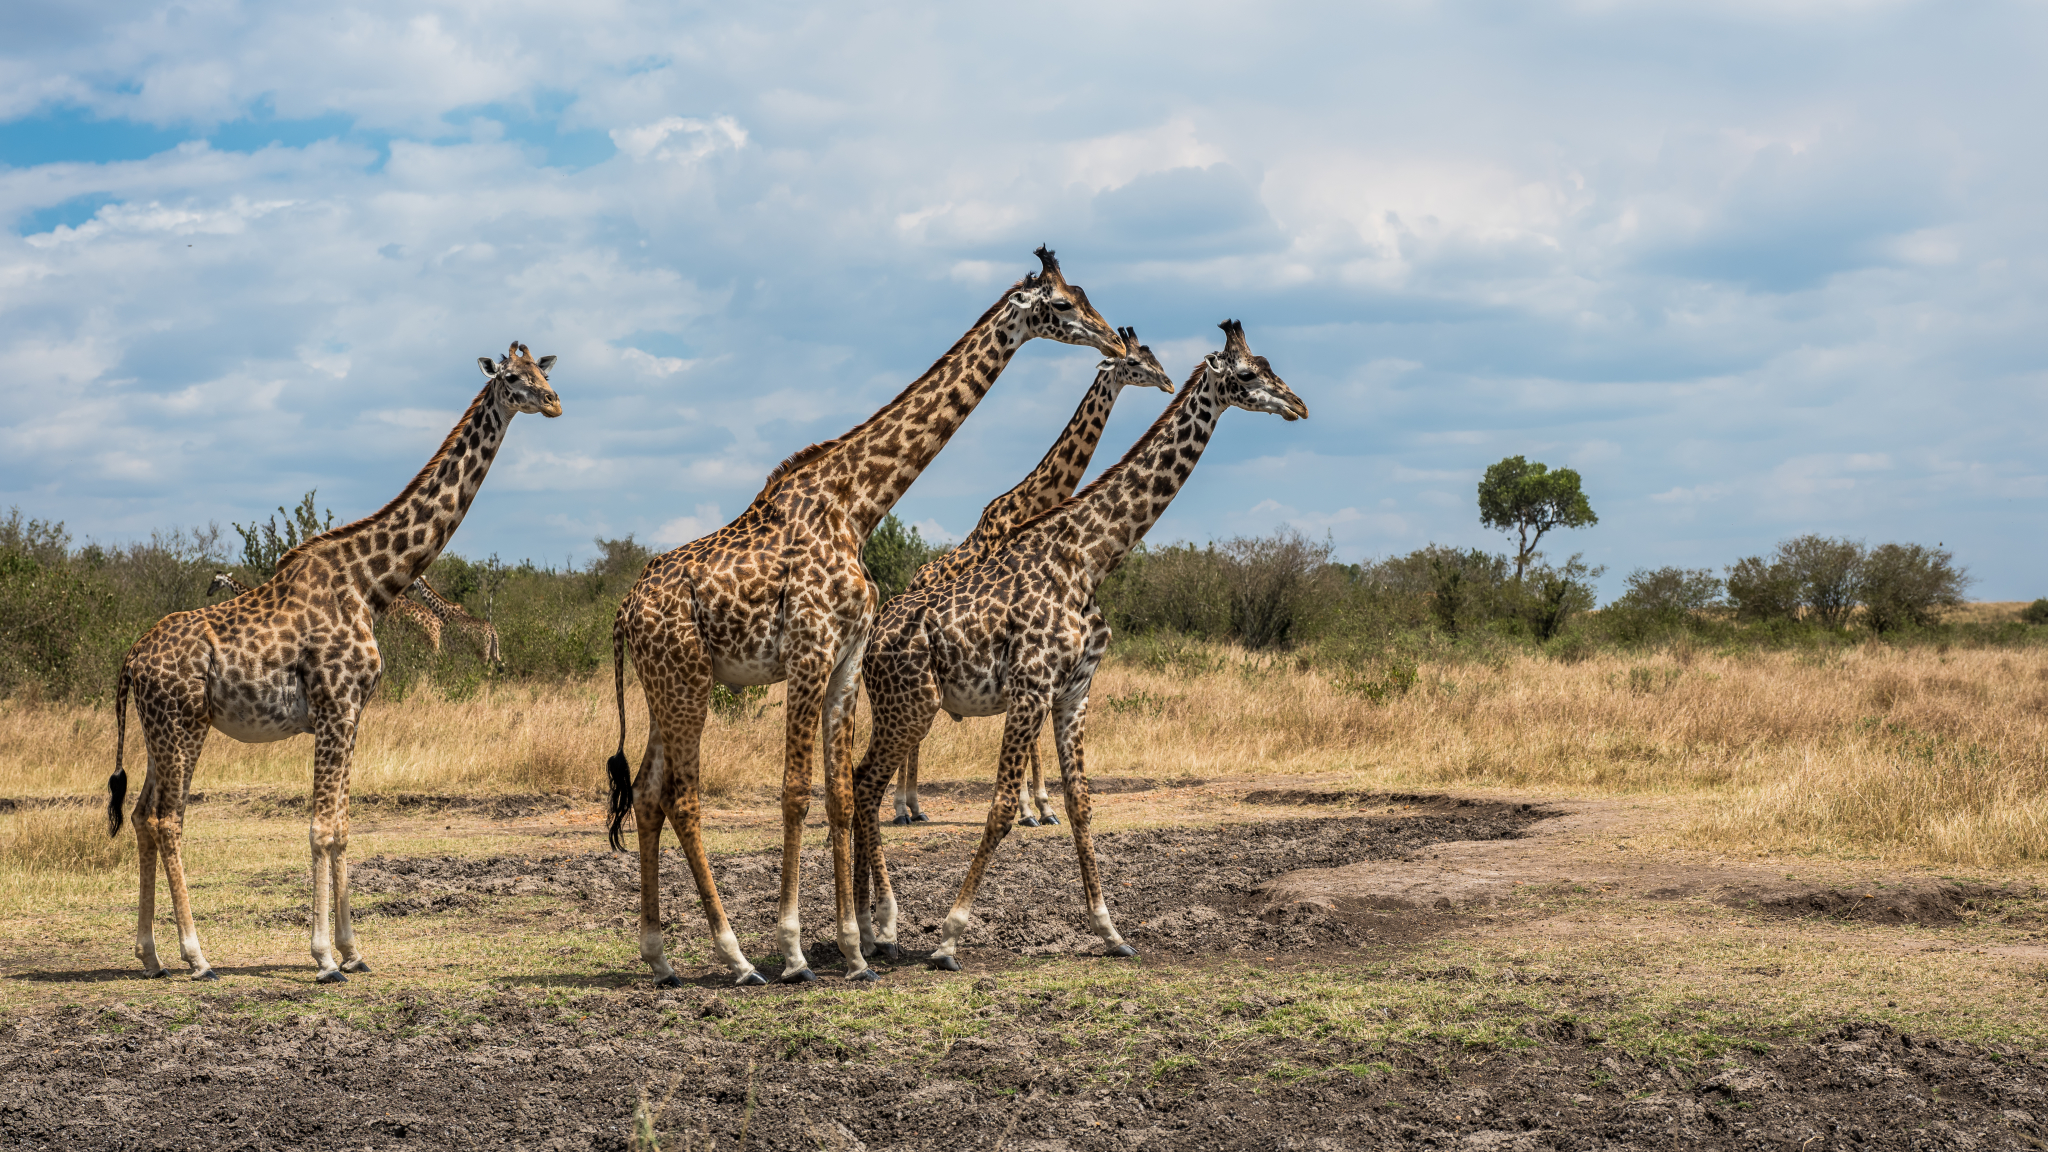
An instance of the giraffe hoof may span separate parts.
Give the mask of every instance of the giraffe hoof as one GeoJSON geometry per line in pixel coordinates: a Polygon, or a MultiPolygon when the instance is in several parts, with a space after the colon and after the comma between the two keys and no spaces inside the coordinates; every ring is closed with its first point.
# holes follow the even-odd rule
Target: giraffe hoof
{"type": "Polygon", "coordinates": [[[671,974],[654,982],[654,986],[658,988],[679,988],[684,985],[679,975],[671,974]]]}
{"type": "Polygon", "coordinates": [[[846,979],[851,982],[874,983],[881,979],[880,974],[872,968],[864,968],[859,971],[848,974],[846,979]]]}
{"type": "Polygon", "coordinates": [[[316,982],[323,984],[337,984],[347,982],[347,976],[338,969],[319,973],[316,977],[316,982]]]}
{"type": "Polygon", "coordinates": [[[912,822],[912,818],[903,814],[898,814],[891,822],[896,825],[907,825],[912,822]]]}
{"type": "Polygon", "coordinates": [[[163,979],[168,978],[170,974],[167,969],[158,969],[154,970],[145,970],[143,974],[146,979],[163,979]]]}
{"type": "Polygon", "coordinates": [[[1020,826],[1027,827],[1039,827],[1039,820],[1027,815],[1019,818],[1017,822],[1020,826]]]}
{"type": "Polygon", "coordinates": [[[815,982],[817,978],[814,972],[806,967],[780,977],[779,982],[787,984],[808,983],[815,982]]]}
{"type": "Polygon", "coordinates": [[[918,811],[911,816],[911,822],[928,822],[930,817],[918,811]]]}
{"type": "Polygon", "coordinates": [[[1061,823],[1055,815],[1048,814],[1042,817],[1042,823],[1046,825],[1057,825],[1061,823]]]}
{"type": "Polygon", "coordinates": [[[364,960],[356,959],[341,965],[341,969],[346,972],[367,974],[372,970],[364,960]]]}
{"type": "Polygon", "coordinates": [[[1137,954],[1134,948],[1127,944],[1119,944],[1106,951],[1105,956],[1119,958],[1135,958],[1137,954]]]}
{"type": "Polygon", "coordinates": [[[194,981],[218,981],[220,978],[217,972],[209,968],[207,970],[193,974],[191,978],[194,981]]]}
{"type": "Polygon", "coordinates": [[[742,987],[763,986],[768,982],[758,971],[751,971],[737,980],[735,986],[742,987]]]}
{"type": "Polygon", "coordinates": [[[929,965],[931,969],[939,971],[956,972],[960,971],[958,960],[951,956],[933,956],[930,961],[929,965]]]}
{"type": "Polygon", "coordinates": [[[879,946],[876,953],[884,960],[891,962],[901,962],[904,958],[904,953],[901,947],[894,943],[887,943],[879,946]]]}

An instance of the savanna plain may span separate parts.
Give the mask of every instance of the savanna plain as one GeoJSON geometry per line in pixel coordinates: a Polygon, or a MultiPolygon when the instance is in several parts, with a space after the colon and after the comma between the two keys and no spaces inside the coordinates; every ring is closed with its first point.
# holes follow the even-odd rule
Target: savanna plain
{"type": "MultiPolygon", "coordinates": [[[[209,742],[187,814],[185,851],[200,933],[221,981],[145,980],[133,958],[134,838],[104,830],[115,721],[105,703],[0,701],[0,1147],[987,1148],[2037,1148],[2048,1129],[2048,647],[1877,641],[1799,649],[1719,648],[1682,639],[1660,648],[1559,657],[1534,649],[1425,658],[1386,674],[1205,643],[1126,644],[1104,664],[1090,703],[1088,769],[1110,908],[1140,957],[1111,960],[1088,930],[1067,826],[1013,829],[982,889],[958,974],[923,966],[986,815],[1000,721],[938,722],[922,756],[928,823],[883,828],[904,912],[907,958],[871,987],[836,980],[823,801],[814,802],[801,891],[816,985],[728,988],[672,837],[663,870],[663,925],[686,988],[655,990],[637,953],[637,858],[605,844],[601,775],[618,736],[609,675],[549,684],[422,682],[367,712],[353,772],[351,861],[367,975],[316,987],[306,951],[308,742],[209,742]]],[[[772,975],[782,717],[774,691],[721,708],[705,734],[707,824],[718,880],[750,956],[772,975]]],[[[629,680],[627,748],[645,741],[644,707],[629,680]]]]}

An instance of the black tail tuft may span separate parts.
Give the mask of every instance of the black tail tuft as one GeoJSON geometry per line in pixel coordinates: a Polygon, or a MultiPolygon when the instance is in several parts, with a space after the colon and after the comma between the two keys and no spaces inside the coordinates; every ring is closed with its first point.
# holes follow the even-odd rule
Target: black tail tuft
{"type": "Polygon", "coordinates": [[[131,685],[131,673],[125,660],[117,676],[115,703],[117,734],[115,769],[108,782],[110,797],[108,809],[109,838],[119,835],[123,819],[123,805],[127,788],[127,779],[124,766],[126,714],[131,685]]]}
{"type": "Polygon", "coordinates": [[[610,783],[608,832],[611,846],[614,850],[623,851],[622,830],[625,817],[631,812],[633,804],[633,787],[629,764],[622,750],[608,759],[607,768],[610,783]]]}
{"type": "Polygon", "coordinates": [[[125,770],[118,770],[109,777],[108,784],[110,795],[108,806],[108,824],[110,837],[119,836],[123,823],[123,808],[127,787],[127,779],[125,770]]]}

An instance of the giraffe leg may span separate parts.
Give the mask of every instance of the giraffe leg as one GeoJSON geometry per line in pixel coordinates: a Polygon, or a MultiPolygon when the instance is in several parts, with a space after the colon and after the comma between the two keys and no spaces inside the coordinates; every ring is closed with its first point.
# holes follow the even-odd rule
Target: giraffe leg
{"type": "Polygon", "coordinates": [[[145,975],[159,979],[168,975],[158,956],[154,935],[156,867],[158,854],[157,819],[154,809],[154,800],[159,784],[158,773],[152,761],[143,787],[138,796],[132,821],[137,842],[140,882],[135,954],[142,963],[145,975]]]}
{"type": "Polygon", "coordinates": [[[854,827],[856,835],[855,894],[864,948],[892,962],[903,959],[898,940],[898,909],[883,853],[879,824],[879,804],[892,779],[908,777],[914,782],[917,752],[939,710],[940,695],[928,667],[905,668],[902,661],[916,658],[900,651],[871,659],[867,677],[873,722],[868,751],[854,775],[855,804],[854,827]],[[915,674],[916,693],[905,691],[905,677],[915,674]],[[874,665],[888,661],[884,676],[878,677],[874,665]],[[869,896],[874,893],[874,916],[869,918],[869,896]]]}
{"type": "MultiPolygon", "coordinates": [[[[154,836],[170,894],[179,937],[181,957],[190,965],[193,980],[209,980],[217,978],[204,956],[196,930],[182,862],[182,827],[186,794],[209,726],[202,720],[184,723],[168,735],[165,760],[170,769],[157,779],[151,806],[155,819],[154,836]]],[[[153,771],[158,758],[153,746],[151,757],[153,771]]]]}
{"type": "Polygon", "coordinates": [[[1060,823],[1052,808],[1041,765],[1042,759],[1038,745],[1034,743],[1030,766],[1030,778],[1034,796],[1034,806],[1037,811],[1040,823],[1044,825],[1056,825],[1060,823]]]}
{"type": "Polygon", "coordinates": [[[1062,702],[1054,717],[1054,735],[1061,766],[1065,802],[1091,920],[1095,932],[1106,941],[1109,956],[1132,957],[1137,954],[1122,938],[1113,925],[1102,888],[1093,849],[1090,823],[1091,807],[1086,781],[1083,755],[1087,698],[1083,693],[1062,702]]]}
{"type": "Polygon", "coordinates": [[[641,878],[639,932],[641,957],[652,969],[657,987],[681,987],[682,981],[665,960],[660,914],[659,862],[661,833],[667,813],[667,771],[658,727],[650,725],[648,744],[636,783],[633,809],[641,878]]]}
{"type": "Polygon", "coordinates": [[[1017,787],[1018,795],[1018,825],[1026,827],[1039,827],[1040,821],[1032,813],[1030,786],[1040,775],[1038,750],[1035,741],[1029,752],[1029,773],[1019,775],[1017,787]]]}
{"type": "Polygon", "coordinates": [[[680,716],[670,715],[670,724],[685,725],[695,719],[690,740],[677,742],[671,762],[664,735],[668,729],[656,726],[650,734],[649,752],[643,768],[640,793],[646,800],[636,800],[636,822],[645,811],[649,831],[639,834],[642,869],[641,953],[654,971],[658,986],[680,986],[681,981],[665,960],[659,913],[659,834],[664,813],[672,820],[712,933],[714,949],[741,987],[766,983],[744,955],[719,896],[702,838],[700,776],[700,740],[710,698],[709,660],[704,661],[704,677],[681,702],[680,716]]]}
{"type": "Polygon", "coordinates": [[[310,951],[317,970],[317,983],[342,983],[347,979],[335,954],[337,938],[343,949],[343,957],[360,964],[347,907],[346,868],[348,774],[355,736],[356,709],[353,700],[329,701],[317,709],[314,726],[315,746],[314,787],[309,824],[309,844],[312,861],[313,893],[310,951]]]}
{"type": "Polygon", "coordinates": [[[942,926],[940,943],[932,957],[931,966],[942,970],[958,971],[955,953],[970,914],[973,898],[992,854],[1016,817],[1019,788],[1031,744],[1035,741],[1045,719],[1046,705],[1042,697],[1031,696],[1012,700],[1007,713],[997,781],[983,835],[954,904],[942,926]]]}
{"type": "Polygon", "coordinates": [[[825,794],[830,843],[834,865],[834,890],[838,945],[847,967],[846,980],[871,981],[880,978],[866,963],[853,888],[853,824],[856,812],[853,793],[853,737],[861,661],[866,642],[864,638],[855,640],[842,655],[828,682],[824,702],[822,743],[825,750],[825,794]]]}
{"type": "Polygon", "coordinates": [[[811,761],[815,752],[829,678],[816,668],[792,669],[786,685],[786,736],[785,769],[781,802],[784,838],[777,920],[777,941],[785,961],[781,983],[802,983],[816,980],[803,954],[799,908],[802,833],[810,802],[811,761]]]}
{"type": "Polygon", "coordinates": [[[688,604],[653,612],[630,603],[620,613],[637,613],[627,626],[646,630],[630,632],[634,664],[639,667],[650,714],[649,747],[634,789],[634,808],[641,863],[642,909],[640,928],[642,954],[660,985],[673,986],[681,982],[664,958],[659,911],[659,832],[664,815],[673,822],[713,935],[714,948],[740,986],[766,983],[742,952],[719,897],[702,838],[699,779],[701,740],[713,689],[711,660],[700,644],[688,604]]]}

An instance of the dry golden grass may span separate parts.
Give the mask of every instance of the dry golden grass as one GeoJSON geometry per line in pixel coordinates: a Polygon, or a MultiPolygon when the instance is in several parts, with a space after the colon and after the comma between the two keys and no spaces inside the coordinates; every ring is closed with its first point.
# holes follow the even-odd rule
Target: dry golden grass
{"type": "Polygon", "coordinates": [[[2028,601],[2007,602],[1970,602],[1945,610],[1941,614],[1941,621],[1947,624],[1995,624],[2014,623],[2021,620],[2020,614],[2032,602],[2028,601]]]}
{"type": "MultiPolygon", "coordinates": [[[[1288,661],[1222,649],[1205,649],[1182,670],[1150,670],[1114,657],[1097,677],[1089,724],[1089,774],[1163,778],[1317,774],[1350,786],[1494,788],[1587,794],[1661,794],[1699,801],[1680,838],[1697,846],[1821,852],[1989,866],[2048,858],[2048,651],[1901,649],[1869,644],[1840,655],[1769,653],[1719,656],[1688,648],[1653,657],[1601,656],[1568,665],[1531,657],[1490,664],[1423,665],[1413,688],[1376,704],[1343,678],[1297,669],[1288,661]]],[[[428,689],[369,710],[355,759],[353,791],[452,793],[550,791],[596,796],[617,735],[608,680],[551,687],[489,686],[470,699],[451,703],[428,689]]],[[[112,716],[106,708],[0,703],[0,796],[101,795],[112,760],[112,716]]],[[[713,796],[746,795],[778,786],[783,737],[779,687],[742,719],[711,718],[704,739],[705,790],[713,796]]],[[[309,785],[310,742],[242,745],[216,734],[204,755],[196,788],[298,790],[309,785]]],[[[1001,720],[940,721],[923,750],[924,780],[991,778],[1001,720]]],[[[637,759],[646,728],[637,686],[629,686],[629,752],[637,759]]],[[[141,765],[139,732],[130,731],[132,764],[141,765]]]]}

